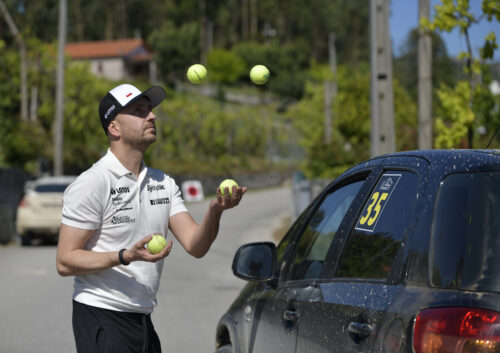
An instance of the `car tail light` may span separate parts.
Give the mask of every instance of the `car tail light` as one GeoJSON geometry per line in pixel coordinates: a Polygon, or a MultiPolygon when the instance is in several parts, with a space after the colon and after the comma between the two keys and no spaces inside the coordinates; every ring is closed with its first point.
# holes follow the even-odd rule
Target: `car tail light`
{"type": "Polygon", "coordinates": [[[500,353],[500,313],[493,311],[478,309],[458,307],[452,308],[443,308],[427,309],[420,312],[417,316],[415,323],[413,338],[413,345],[415,353],[500,353]]]}
{"type": "Polygon", "coordinates": [[[23,197],[20,202],[19,207],[26,207],[28,206],[28,202],[26,198],[24,197],[23,197]]]}

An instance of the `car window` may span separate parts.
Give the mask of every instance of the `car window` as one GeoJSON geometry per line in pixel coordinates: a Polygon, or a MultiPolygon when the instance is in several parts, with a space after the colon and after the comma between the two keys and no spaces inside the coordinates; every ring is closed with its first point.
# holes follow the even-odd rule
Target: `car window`
{"type": "Polygon", "coordinates": [[[298,242],[294,258],[291,266],[289,280],[295,280],[310,279],[319,278],[320,273],[329,248],[344,217],[351,204],[364,182],[365,181],[358,181],[343,186],[326,195],[321,203],[311,216],[298,242]]]}
{"type": "Polygon", "coordinates": [[[293,241],[295,237],[298,230],[303,223],[304,219],[310,210],[312,204],[307,207],[295,221],[279,243],[277,247],[277,263],[279,271],[279,275],[281,276],[286,267],[287,262],[286,261],[293,248],[293,241]]]}
{"type": "Polygon", "coordinates": [[[293,224],[280,242],[277,247],[277,260],[278,262],[282,261],[286,253],[286,250],[288,246],[293,239],[294,235],[302,221],[303,217],[306,212],[304,212],[293,224]]]}
{"type": "Polygon", "coordinates": [[[448,176],[442,183],[438,195],[432,228],[430,254],[431,284],[437,287],[470,290],[500,292],[500,171],[491,173],[456,174],[448,176]]]}
{"type": "Polygon", "coordinates": [[[49,193],[56,192],[63,193],[68,186],[70,184],[40,184],[36,186],[35,185],[34,191],[41,193],[49,193]]]}
{"type": "Polygon", "coordinates": [[[335,276],[341,277],[377,279],[386,279],[390,272],[393,261],[400,247],[411,219],[412,209],[417,199],[417,190],[418,178],[416,174],[404,171],[394,171],[383,174],[366,202],[354,228],[352,229],[341,257],[335,276]]]}

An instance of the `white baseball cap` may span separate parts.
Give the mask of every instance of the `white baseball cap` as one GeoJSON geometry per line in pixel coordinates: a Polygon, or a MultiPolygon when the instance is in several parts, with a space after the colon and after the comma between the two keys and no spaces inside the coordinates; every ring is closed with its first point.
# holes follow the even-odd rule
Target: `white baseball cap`
{"type": "Polygon", "coordinates": [[[162,87],[158,86],[154,86],[142,92],[134,86],[129,84],[122,84],[112,89],[101,99],[99,107],[99,113],[102,126],[106,134],[109,124],[122,109],[131,104],[140,97],[146,97],[149,101],[152,108],[156,106],[166,97],[166,93],[162,87]]]}

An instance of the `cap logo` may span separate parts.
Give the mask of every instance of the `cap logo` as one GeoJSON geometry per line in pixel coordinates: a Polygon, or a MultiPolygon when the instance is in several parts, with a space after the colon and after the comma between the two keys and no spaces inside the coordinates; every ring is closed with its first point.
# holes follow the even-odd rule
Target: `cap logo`
{"type": "Polygon", "coordinates": [[[132,92],[131,92],[126,95],[127,98],[132,95],[132,92]]]}
{"type": "Polygon", "coordinates": [[[115,105],[112,105],[106,112],[104,115],[104,118],[107,119],[108,119],[108,116],[116,109],[115,105]]]}

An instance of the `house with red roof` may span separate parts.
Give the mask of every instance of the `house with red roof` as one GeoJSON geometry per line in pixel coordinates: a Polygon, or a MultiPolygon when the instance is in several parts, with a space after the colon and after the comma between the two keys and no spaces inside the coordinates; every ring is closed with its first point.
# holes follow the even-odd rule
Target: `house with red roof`
{"type": "Polygon", "coordinates": [[[74,61],[89,61],[92,73],[98,76],[117,81],[140,78],[149,80],[151,82],[156,82],[156,64],[153,57],[153,54],[142,39],[120,39],[116,40],[96,41],[66,43],[65,53],[74,61]]]}

